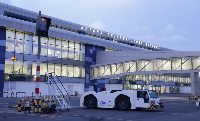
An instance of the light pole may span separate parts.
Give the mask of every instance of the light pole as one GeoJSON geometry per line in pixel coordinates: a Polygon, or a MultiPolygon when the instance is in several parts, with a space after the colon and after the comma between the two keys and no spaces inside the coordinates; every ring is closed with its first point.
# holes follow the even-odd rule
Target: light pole
{"type": "Polygon", "coordinates": [[[36,82],[35,95],[35,99],[37,102],[38,105],[39,103],[39,90],[40,74],[40,63],[41,59],[40,61],[41,49],[41,36],[44,37],[48,37],[48,31],[51,24],[51,20],[50,18],[42,17],[41,15],[41,11],[39,11],[39,16],[37,17],[36,24],[36,34],[38,37],[38,45],[37,60],[36,76],[36,82]]]}

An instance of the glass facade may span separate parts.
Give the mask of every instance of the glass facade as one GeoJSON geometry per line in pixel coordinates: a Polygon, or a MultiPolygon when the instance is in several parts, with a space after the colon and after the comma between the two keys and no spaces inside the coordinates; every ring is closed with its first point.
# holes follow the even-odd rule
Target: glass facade
{"type": "MultiPolygon", "coordinates": [[[[24,31],[14,30],[16,29],[7,28],[6,33],[6,53],[9,53],[9,56],[18,58],[16,62],[10,58],[5,59],[5,80],[14,81],[33,81],[35,80],[36,70],[36,62],[38,46],[38,37],[33,34],[34,33],[29,33],[24,31]],[[24,59],[26,56],[30,56],[30,58],[26,58],[26,60],[24,59]]],[[[52,37],[47,38],[41,37],[41,56],[46,61],[42,61],[40,67],[40,75],[45,75],[45,72],[52,72],[56,73],[57,76],[69,77],[84,78],[85,76],[85,72],[84,66],[72,65],[68,65],[66,61],[85,61],[85,45],[82,43],[64,39],[52,37]]]]}
{"type": "Polygon", "coordinates": [[[123,89],[125,90],[142,89],[146,89],[148,85],[148,89],[153,90],[159,90],[163,93],[164,92],[171,92],[171,93],[175,92],[179,92],[179,86],[191,86],[190,73],[184,72],[186,70],[193,70],[200,69],[200,58],[198,57],[189,57],[187,58],[178,58],[158,60],[142,60],[127,62],[115,64],[98,66],[96,67],[92,67],[91,70],[92,75],[93,79],[102,78],[107,77],[105,78],[109,78],[107,83],[116,84],[123,84],[123,89]],[[112,78],[115,73],[117,78],[112,78]],[[130,74],[130,72],[135,72],[134,74],[130,74]],[[175,71],[178,70],[177,73],[171,71],[175,71]],[[120,75],[118,74],[123,74],[126,76],[120,75]],[[143,73],[141,74],[136,74],[138,73],[143,73]]]}
{"type": "Polygon", "coordinates": [[[178,58],[174,59],[152,60],[142,60],[127,62],[116,64],[99,66],[91,68],[92,76],[93,77],[100,77],[107,76],[115,74],[121,74],[129,72],[135,72],[150,71],[153,73],[159,73],[159,71],[166,71],[185,70],[191,70],[200,69],[200,58],[194,57],[190,57],[188,58],[178,58]]]}

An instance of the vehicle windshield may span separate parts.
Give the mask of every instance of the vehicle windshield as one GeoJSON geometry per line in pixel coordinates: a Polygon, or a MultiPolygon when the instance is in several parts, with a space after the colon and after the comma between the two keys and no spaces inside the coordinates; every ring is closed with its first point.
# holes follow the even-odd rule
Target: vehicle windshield
{"type": "Polygon", "coordinates": [[[159,98],[159,96],[157,92],[158,91],[152,90],[149,91],[150,97],[151,98],[159,98]]]}

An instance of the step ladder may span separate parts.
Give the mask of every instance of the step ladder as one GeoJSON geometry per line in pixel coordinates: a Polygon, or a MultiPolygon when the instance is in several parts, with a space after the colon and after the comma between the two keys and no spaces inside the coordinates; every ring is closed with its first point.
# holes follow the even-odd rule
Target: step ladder
{"type": "Polygon", "coordinates": [[[63,84],[62,83],[59,79],[55,74],[53,76],[52,74],[54,73],[51,73],[47,72],[46,75],[46,77],[48,84],[49,95],[53,95],[56,99],[60,105],[61,107],[61,109],[65,109],[69,110],[70,106],[70,99],[69,95],[70,96],[67,91],[63,84]]]}

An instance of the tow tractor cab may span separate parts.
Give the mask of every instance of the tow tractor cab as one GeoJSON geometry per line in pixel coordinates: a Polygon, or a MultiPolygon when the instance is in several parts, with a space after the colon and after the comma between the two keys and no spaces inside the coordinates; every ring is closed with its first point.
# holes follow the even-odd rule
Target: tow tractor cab
{"type": "Polygon", "coordinates": [[[150,100],[150,101],[153,106],[151,107],[154,108],[164,108],[164,106],[160,99],[160,97],[157,91],[155,90],[149,90],[150,100]],[[153,104],[154,104],[155,105],[153,105],[153,104]]]}
{"type": "Polygon", "coordinates": [[[91,91],[83,93],[80,99],[80,106],[85,107],[92,109],[97,108],[116,108],[120,110],[125,110],[142,108],[151,109],[159,108],[163,108],[163,106],[161,102],[160,103],[160,98],[157,92],[146,90],[112,90],[111,92],[107,91],[103,91],[96,93],[95,91],[91,91]]]}

